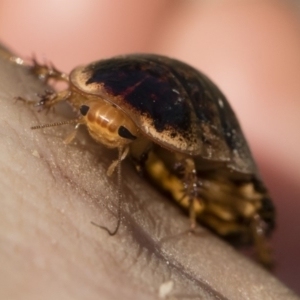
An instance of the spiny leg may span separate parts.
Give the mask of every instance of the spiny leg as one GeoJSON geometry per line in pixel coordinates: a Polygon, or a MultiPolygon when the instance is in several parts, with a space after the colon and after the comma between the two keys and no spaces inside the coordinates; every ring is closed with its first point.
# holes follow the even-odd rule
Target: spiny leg
{"type": "Polygon", "coordinates": [[[22,101],[26,104],[34,104],[35,107],[39,107],[40,109],[39,111],[46,109],[47,111],[54,107],[57,103],[62,102],[66,100],[71,96],[71,92],[69,90],[65,90],[57,93],[53,91],[46,90],[43,94],[39,94],[38,97],[39,97],[39,101],[30,100],[23,97],[16,97],[15,100],[18,101],[22,101]]]}
{"type": "Polygon", "coordinates": [[[48,110],[56,105],[57,103],[65,101],[71,96],[71,92],[68,90],[64,90],[62,91],[57,93],[52,91],[45,91],[45,93],[41,95],[40,96],[40,100],[33,106],[40,107],[42,108],[40,109],[46,109],[48,110]]]}
{"type": "Polygon", "coordinates": [[[272,253],[271,248],[266,238],[266,227],[267,225],[258,214],[255,214],[252,219],[251,224],[251,230],[254,242],[255,248],[257,253],[258,259],[263,265],[269,269],[273,266],[272,253]]]}
{"type": "MultiPolygon", "coordinates": [[[[40,100],[38,102],[26,99],[22,97],[16,97],[16,100],[21,100],[28,104],[35,104],[35,106],[40,107],[40,110],[45,109],[45,108],[49,110],[51,108],[57,103],[68,99],[71,94],[68,89],[64,90],[64,91],[57,93],[53,91],[49,90],[45,90],[43,94],[38,95],[40,100]]],[[[43,65],[38,63],[35,58],[32,58],[33,64],[30,68],[31,72],[38,76],[42,80],[48,83],[51,78],[57,82],[60,81],[69,82],[69,76],[63,72],[59,71],[52,65],[43,65]]]]}
{"type": "Polygon", "coordinates": [[[17,101],[21,101],[27,105],[32,105],[37,103],[37,101],[33,100],[29,100],[25,98],[18,96],[16,97],[14,97],[14,99],[17,103],[17,101]]]}
{"type": "Polygon", "coordinates": [[[69,80],[69,78],[67,74],[60,71],[55,68],[52,64],[48,65],[44,64],[39,64],[35,58],[32,59],[33,64],[31,67],[31,71],[43,81],[47,82],[50,80],[48,79],[53,79],[57,81],[63,81],[68,82],[69,80]]]}
{"type": "Polygon", "coordinates": [[[196,227],[196,218],[197,216],[195,208],[195,201],[197,201],[197,199],[193,198],[189,198],[189,211],[190,227],[190,232],[194,232],[194,231],[196,227]]]}
{"type": "Polygon", "coordinates": [[[188,198],[189,204],[189,210],[190,228],[190,232],[194,232],[196,225],[197,215],[203,208],[203,204],[200,197],[199,192],[199,180],[197,176],[197,173],[194,161],[189,158],[185,160],[184,176],[183,180],[185,189],[185,194],[188,198]]]}
{"type": "MultiPolygon", "coordinates": [[[[64,143],[67,144],[71,143],[74,139],[75,138],[78,131],[78,129],[81,124],[82,123],[77,123],[73,131],[64,139],[64,143]]],[[[79,122],[81,120],[75,120],[79,122]]]]}
{"type": "MultiPolygon", "coordinates": [[[[129,151],[129,147],[126,147],[123,151],[123,149],[122,147],[121,153],[121,157],[117,158],[119,159],[113,161],[109,167],[107,171],[107,176],[111,176],[113,173],[116,167],[120,165],[121,161],[125,159],[129,151]]],[[[118,150],[120,151],[120,149],[118,150]]],[[[120,157],[120,153],[119,154],[120,157]]]]}

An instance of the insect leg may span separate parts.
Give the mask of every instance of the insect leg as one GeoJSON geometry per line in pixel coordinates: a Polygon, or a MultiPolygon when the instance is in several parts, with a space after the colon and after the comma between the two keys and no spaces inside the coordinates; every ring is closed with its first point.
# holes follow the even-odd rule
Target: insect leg
{"type": "Polygon", "coordinates": [[[189,198],[189,211],[190,227],[190,231],[193,232],[194,232],[194,231],[196,227],[196,216],[197,218],[195,207],[195,201],[197,201],[197,199],[193,198],[189,198]]]}
{"type": "Polygon", "coordinates": [[[30,68],[32,73],[39,77],[39,79],[43,80],[43,81],[47,82],[50,80],[48,79],[53,79],[57,81],[63,81],[68,82],[69,80],[69,78],[67,74],[60,71],[55,68],[52,64],[48,65],[44,64],[39,64],[35,58],[33,58],[32,61],[33,61],[33,65],[30,68]]]}
{"type": "Polygon", "coordinates": [[[21,97],[15,97],[16,102],[17,101],[22,101],[26,104],[30,104],[28,105],[34,104],[35,107],[39,107],[39,111],[45,109],[48,111],[52,108],[59,102],[61,102],[67,100],[71,94],[68,90],[65,90],[58,93],[48,90],[46,90],[43,94],[39,94],[39,101],[31,100],[21,97]]]}
{"type": "Polygon", "coordinates": [[[266,239],[266,224],[258,214],[254,214],[251,224],[251,229],[255,246],[257,254],[259,260],[265,267],[270,268],[271,268],[273,264],[272,257],[271,249],[266,239]]]}
{"type": "MultiPolygon", "coordinates": [[[[74,139],[77,133],[78,129],[81,124],[79,123],[77,123],[73,131],[64,139],[64,143],[67,144],[71,143],[74,139]]],[[[79,119],[78,121],[80,121],[79,119]]]]}
{"type": "Polygon", "coordinates": [[[129,147],[125,147],[124,151],[123,148],[121,151],[119,148],[119,157],[118,159],[113,161],[109,167],[107,171],[107,176],[111,176],[113,173],[115,169],[121,162],[121,161],[125,159],[129,151],[129,147]]]}
{"type": "Polygon", "coordinates": [[[200,213],[203,208],[203,203],[200,197],[199,192],[200,187],[199,184],[199,180],[197,176],[197,173],[195,165],[194,160],[193,160],[189,158],[185,160],[184,176],[183,180],[185,189],[185,194],[188,198],[189,209],[190,229],[192,232],[195,230],[196,224],[197,215],[200,213]]]}
{"type": "Polygon", "coordinates": [[[41,110],[46,109],[48,110],[53,107],[58,103],[64,101],[65,101],[71,96],[71,92],[68,90],[64,90],[60,92],[57,93],[52,91],[46,90],[44,94],[40,95],[40,100],[33,106],[40,107],[41,110]]]}

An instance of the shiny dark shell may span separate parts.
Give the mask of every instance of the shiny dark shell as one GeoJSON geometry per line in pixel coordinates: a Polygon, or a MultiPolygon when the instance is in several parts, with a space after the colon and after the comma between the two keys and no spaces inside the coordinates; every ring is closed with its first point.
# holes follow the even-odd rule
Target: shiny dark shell
{"type": "Polygon", "coordinates": [[[257,174],[256,167],[236,117],[223,94],[207,77],[195,69],[179,61],[161,56],[149,55],[133,55],[119,57],[90,64],[84,67],[76,68],[70,75],[70,81],[80,90],[88,94],[100,95],[110,103],[113,98],[113,103],[130,116],[140,129],[153,141],[170,150],[204,158],[215,161],[226,161],[228,167],[240,172],[251,174],[257,174]]]}

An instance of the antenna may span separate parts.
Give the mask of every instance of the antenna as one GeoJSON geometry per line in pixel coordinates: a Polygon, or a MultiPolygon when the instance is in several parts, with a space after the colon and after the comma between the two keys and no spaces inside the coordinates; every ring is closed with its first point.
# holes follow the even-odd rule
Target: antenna
{"type": "Polygon", "coordinates": [[[67,124],[74,124],[79,122],[79,120],[78,119],[74,119],[72,120],[63,121],[59,122],[51,123],[40,125],[33,126],[30,128],[34,130],[37,129],[41,129],[51,127],[59,126],[67,124]]]}

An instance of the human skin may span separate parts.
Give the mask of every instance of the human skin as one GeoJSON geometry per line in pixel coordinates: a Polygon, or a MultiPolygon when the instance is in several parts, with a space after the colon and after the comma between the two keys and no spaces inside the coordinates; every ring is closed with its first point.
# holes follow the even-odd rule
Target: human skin
{"type": "MultiPolygon", "coordinates": [[[[30,10],[26,11],[27,18],[33,20],[39,24],[40,32],[30,28],[30,42],[27,34],[24,34],[25,26],[16,27],[8,26],[0,26],[1,35],[6,42],[10,37],[15,49],[24,56],[29,55],[33,51],[37,54],[44,54],[61,69],[68,71],[74,66],[81,63],[120,53],[145,51],[165,54],[185,60],[202,70],[217,82],[233,104],[260,165],[267,184],[271,191],[278,209],[278,216],[279,228],[275,234],[273,243],[278,264],[278,274],[284,274],[292,282],[297,282],[299,266],[299,238],[294,232],[299,226],[299,220],[296,216],[299,196],[299,189],[297,182],[299,177],[300,163],[298,155],[299,141],[298,135],[299,121],[298,115],[299,109],[299,86],[295,79],[299,78],[300,63],[298,55],[299,51],[299,22],[297,17],[288,9],[273,1],[262,1],[251,4],[236,5],[233,1],[228,1],[226,5],[207,5],[201,6],[201,19],[197,13],[197,4],[186,5],[179,1],[176,6],[170,6],[167,0],[161,4],[155,4],[150,11],[147,7],[138,7],[142,16],[147,14],[149,18],[136,17],[138,22],[144,22],[144,27],[126,23],[122,15],[127,16],[125,7],[114,23],[109,27],[110,31],[105,30],[101,32],[101,43],[97,42],[99,33],[94,31],[95,23],[89,23],[80,18],[72,23],[59,24],[59,19],[51,18],[51,7],[44,8],[47,14],[47,18],[40,12],[30,10]],[[162,16],[168,12],[168,21],[164,18],[155,19],[159,9],[162,16]],[[162,29],[155,36],[152,31],[158,31],[152,26],[158,22],[162,29]],[[69,24],[76,33],[74,37],[67,33],[69,24]],[[86,38],[87,33],[92,36],[83,43],[79,43],[82,32],[82,39],[86,38]],[[45,30],[46,26],[56,34],[51,35],[45,30]],[[226,34],[220,35],[220,27],[226,34]],[[133,39],[125,43],[125,37],[133,39]],[[133,27],[139,28],[131,34],[133,27]],[[18,28],[22,29],[18,36],[18,28]],[[147,40],[143,36],[152,37],[147,40]]],[[[47,246],[49,235],[45,234],[50,227],[48,223],[43,223],[47,218],[39,218],[43,215],[52,216],[52,211],[45,206],[36,210],[34,217],[30,215],[31,210],[25,205],[28,201],[23,200],[21,206],[11,200],[11,197],[5,197],[10,205],[15,204],[8,215],[12,217],[12,210],[17,212],[14,216],[16,222],[23,218],[22,227],[27,233],[15,227],[17,235],[12,234],[7,227],[7,216],[2,218],[3,226],[7,235],[17,238],[25,243],[25,239],[31,241],[32,245],[28,250],[19,252],[9,261],[7,256],[3,256],[4,262],[11,266],[8,270],[21,278],[28,278],[23,284],[23,289],[14,290],[24,294],[24,289],[32,292],[37,292],[33,284],[40,283],[40,288],[45,295],[49,292],[55,292],[51,285],[56,286],[58,293],[62,286],[68,286],[68,291],[72,290],[71,282],[77,288],[73,293],[79,295],[88,289],[86,285],[81,285],[70,275],[77,272],[69,267],[69,273],[62,271],[61,276],[72,279],[68,283],[47,268],[56,257],[47,246]],[[39,237],[45,240],[39,240],[33,235],[29,236],[34,230],[32,219],[38,218],[39,237]],[[45,256],[39,257],[40,248],[48,248],[45,256]],[[45,266],[35,273],[34,264],[45,266]],[[27,263],[27,273],[23,272],[25,267],[17,262],[27,263]],[[39,250],[34,252],[35,246],[39,250]],[[43,225],[47,228],[42,231],[43,225]]],[[[72,183],[63,184],[62,178],[69,178],[70,174],[61,174],[58,181],[54,175],[53,180],[57,180],[55,187],[55,192],[60,200],[54,206],[54,211],[61,202],[69,209],[62,208],[62,215],[74,223],[78,223],[79,228],[83,227],[93,235],[93,242],[99,245],[112,242],[88,224],[95,219],[98,223],[113,224],[114,219],[108,212],[104,220],[103,211],[99,209],[97,213],[94,204],[87,200],[83,202],[82,197],[70,195],[66,187],[72,183]],[[88,208],[92,211],[91,216],[83,211],[88,208]],[[61,184],[63,191],[58,190],[61,184]],[[60,191],[68,196],[63,197],[60,191]],[[76,208],[80,207],[79,212],[76,208]],[[70,215],[66,216],[69,211],[70,215]]],[[[24,137],[23,146],[28,142],[28,136],[21,129],[28,130],[27,134],[32,137],[37,135],[40,139],[49,138],[49,144],[54,143],[52,134],[58,134],[59,138],[55,146],[55,150],[52,154],[57,153],[57,157],[62,157],[62,161],[49,163],[53,158],[46,160],[44,164],[70,172],[75,172],[78,177],[84,176],[89,187],[87,191],[91,193],[93,185],[90,177],[86,178],[91,172],[88,163],[82,159],[90,152],[86,151],[80,152],[72,165],[71,170],[68,168],[72,151],[77,149],[73,144],[58,151],[64,136],[68,134],[70,128],[59,128],[43,131],[51,135],[44,137],[43,132],[30,132],[28,128],[35,123],[34,118],[38,117],[40,122],[49,122],[53,117],[48,115],[45,119],[43,114],[27,116],[31,120],[28,125],[24,124],[14,127],[14,132],[24,137]],[[81,168],[84,164],[84,174],[81,168]]],[[[104,197],[101,191],[108,197],[107,186],[111,181],[106,181],[104,186],[101,190],[99,186],[105,176],[105,170],[115,155],[105,152],[106,162],[101,172],[100,158],[104,156],[93,151],[91,161],[93,166],[98,168],[92,175],[99,190],[95,191],[93,198],[100,201],[104,197]]],[[[102,23],[96,28],[106,28],[111,19],[109,12],[113,12],[113,6],[106,3],[105,10],[93,7],[86,14],[92,21],[96,14],[102,23]]],[[[43,182],[50,183],[50,179],[42,180],[44,171],[39,164],[32,164],[41,168],[30,178],[30,184],[37,184],[45,203],[53,203],[45,198],[44,194],[49,194],[49,188],[45,188],[43,182]]],[[[167,206],[168,216],[166,222],[172,222],[172,229],[177,233],[185,230],[187,221],[177,212],[173,218],[169,211],[175,208],[167,206]],[[181,227],[179,223],[184,222],[181,227]]],[[[76,256],[82,246],[77,239],[84,239],[82,234],[70,241],[64,233],[64,245],[71,245],[68,257],[72,254],[73,260],[81,256],[76,256]],[[78,247],[74,251],[74,244],[78,247]]],[[[15,111],[8,120],[15,120],[16,115],[26,119],[27,107],[23,108],[19,102],[15,111]]],[[[18,90],[15,85],[9,92],[9,97],[1,97],[7,107],[12,95],[24,95],[25,90],[18,90]]],[[[100,288],[104,286],[105,278],[100,277],[101,271],[95,275],[94,270],[83,272],[81,268],[81,276],[87,272],[92,275],[94,281],[101,282],[100,288]]],[[[116,248],[121,243],[121,251],[131,251],[122,243],[127,236],[121,231],[122,236],[112,241],[116,248]]],[[[9,9],[9,5],[2,0],[3,7],[2,12],[6,18],[10,17],[10,24],[17,24],[17,21],[22,22],[22,18],[13,19],[12,15],[5,13],[5,9],[9,9]]],[[[164,205],[170,204],[156,194],[150,194],[149,201],[157,203],[153,199],[164,205]]],[[[58,222],[57,229],[67,233],[68,224],[64,230],[58,227],[64,224],[55,214],[50,220],[58,222]]],[[[11,285],[5,283],[9,281],[16,286],[14,278],[5,274],[6,279],[2,281],[8,289],[11,285]]],[[[11,249],[23,249],[19,244],[8,244],[7,252],[14,254],[11,249]]],[[[15,175],[9,183],[19,187],[17,191],[26,191],[25,187],[17,184],[15,175]]],[[[157,284],[148,282],[151,290],[157,292],[157,286],[165,280],[157,279],[157,284]]],[[[192,262],[198,264],[203,271],[205,263],[198,257],[192,262]]],[[[213,257],[210,261],[210,266],[219,267],[220,263],[213,257]]],[[[136,199],[137,205],[143,206],[143,197],[137,194],[136,199]]],[[[122,280],[128,279],[131,283],[130,273],[124,271],[122,280]]],[[[44,147],[49,151],[49,145],[38,142],[40,151],[44,147]]],[[[131,1],[127,9],[132,10],[136,5],[135,1],[131,1]]],[[[4,136],[16,137],[16,135],[8,134],[7,127],[3,125],[5,129],[4,136]]],[[[142,208],[138,213],[144,213],[140,220],[146,221],[145,212],[142,208]]],[[[193,249],[202,249],[204,241],[198,245],[194,245],[193,249]]],[[[52,240],[54,248],[60,237],[56,236],[52,240]]],[[[91,265],[95,264],[99,269],[102,264],[98,261],[93,261],[91,265]]],[[[22,10],[22,4],[18,3],[14,11],[22,10]]],[[[226,288],[237,287],[225,281],[226,288]]],[[[216,291],[224,291],[217,285],[212,285],[216,291]]],[[[106,293],[117,292],[108,286],[106,293]]],[[[34,200],[34,206],[41,205],[40,200],[34,200]]],[[[206,259],[201,250],[197,250],[197,254],[206,259]]],[[[34,147],[29,147],[30,151],[37,155],[34,147]]],[[[132,292],[131,285],[125,282],[126,287],[132,292]]],[[[135,286],[141,287],[145,290],[142,283],[138,282],[135,286]]],[[[27,92],[28,96],[32,96],[36,90],[34,88],[31,93],[27,92]]],[[[17,167],[25,166],[21,159],[17,167]]],[[[143,181],[137,177],[136,179],[142,187],[143,181]]],[[[185,243],[185,236],[180,235],[180,239],[185,243]]],[[[153,271],[146,264],[149,274],[153,271]]],[[[75,295],[64,293],[64,297],[75,295]]],[[[226,290],[226,297],[232,297],[226,290]]],[[[109,270],[113,272],[114,268],[110,265],[109,270]]],[[[70,12],[63,16],[73,16],[70,12]]],[[[5,162],[17,160],[5,159],[5,162]]],[[[6,181],[9,176],[4,173],[6,181]]],[[[156,223],[159,217],[155,214],[156,223]]],[[[9,114],[5,109],[2,113],[9,114]]],[[[22,172],[23,168],[15,170],[22,172]]],[[[108,261],[104,255],[103,261],[108,261]]],[[[137,265],[131,268],[131,273],[137,265]]],[[[130,168],[125,172],[132,172],[130,168]]],[[[136,268],[137,275],[140,269],[136,268]]],[[[247,272],[254,273],[246,268],[247,272]]],[[[221,256],[218,261],[223,261],[221,256]]],[[[217,271],[212,268],[212,273],[217,271]]],[[[137,214],[136,208],[133,214],[137,214]]],[[[19,157],[24,158],[21,153],[19,157]]]]}

